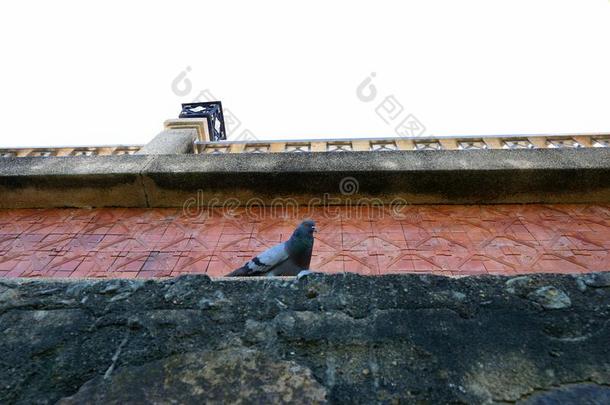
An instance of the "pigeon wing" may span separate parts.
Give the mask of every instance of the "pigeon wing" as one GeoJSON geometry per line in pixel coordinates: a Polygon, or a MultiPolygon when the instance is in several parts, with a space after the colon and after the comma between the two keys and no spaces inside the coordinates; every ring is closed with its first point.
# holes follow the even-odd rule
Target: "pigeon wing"
{"type": "Polygon", "coordinates": [[[264,274],[272,270],[277,266],[288,259],[289,255],[283,242],[263,252],[246,263],[243,267],[248,269],[248,275],[264,274]]]}

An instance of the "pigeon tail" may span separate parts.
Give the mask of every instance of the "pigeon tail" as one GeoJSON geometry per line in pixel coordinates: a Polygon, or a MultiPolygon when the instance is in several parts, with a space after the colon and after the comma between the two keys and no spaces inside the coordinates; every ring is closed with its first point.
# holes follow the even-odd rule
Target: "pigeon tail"
{"type": "Polygon", "coordinates": [[[241,277],[248,276],[251,271],[246,265],[243,266],[226,275],[225,277],[241,277]]]}

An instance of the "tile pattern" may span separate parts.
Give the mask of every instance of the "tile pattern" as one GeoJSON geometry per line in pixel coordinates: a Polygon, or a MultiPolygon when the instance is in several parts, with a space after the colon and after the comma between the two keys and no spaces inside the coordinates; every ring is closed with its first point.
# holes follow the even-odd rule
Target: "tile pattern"
{"type": "Polygon", "coordinates": [[[234,210],[229,215],[220,211],[203,212],[195,218],[184,216],[180,209],[92,209],[0,210],[0,277],[97,277],[142,278],[175,276],[187,273],[206,273],[211,276],[221,276],[238,267],[258,252],[287,239],[300,218],[310,215],[319,223],[311,269],[326,272],[354,272],[370,275],[389,273],[429,273],[458,276],[476,274],[519,274],[537,272],[575,273],[610,270],[610,205],[511,205],[459,206],[441,205],[407,206],[398,213],[385,208],[339,207],[316,208],[311,212],[300,208],[289,215],[273,215],[268,211],[256,213],[234,210]]]}

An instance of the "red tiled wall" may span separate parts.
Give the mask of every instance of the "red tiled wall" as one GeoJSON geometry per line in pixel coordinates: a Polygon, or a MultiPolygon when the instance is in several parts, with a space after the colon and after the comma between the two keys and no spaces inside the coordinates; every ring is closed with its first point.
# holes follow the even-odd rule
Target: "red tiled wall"
{"type": "MultiPolygon", "coordinates": [[[[610,271],[610,205],[503,205],[469,206],[408,206],[396,216],[388,210],[373,213],[346,207],[314,210],[310,215],[319,223],[311,269],[326,272],[353,272],[372,275],[387,273],[431,273],[447,275],[492,274],[512,274],[536,272],[561,272],[610,271]]],[[[229,217],[217,211],[190,218],[183,215],[180,209],[46,209],[42,210],[0,210],[0,277],[164,277],[190,273],[206,273],[211,276],[221,276],[240,266],[258,252],[288,238],[297,222],[297,218],[274,218],[267,212],[263,218],[254,218],[240,211],[229,217]]],[[[296,217],[309,215],[304,209],[296,217]]]]}

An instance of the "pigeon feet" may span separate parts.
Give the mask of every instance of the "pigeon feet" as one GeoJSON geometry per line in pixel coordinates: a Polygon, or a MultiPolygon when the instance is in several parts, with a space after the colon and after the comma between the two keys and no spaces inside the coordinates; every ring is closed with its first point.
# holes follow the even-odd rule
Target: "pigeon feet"
{"type": "Polygon", "coordinates": [[[298,278],[299,280],[309,275],[313,274],[315,273],[310,270],[303,270],[299,272],[297,276],[297,280],[298,278]]]}

